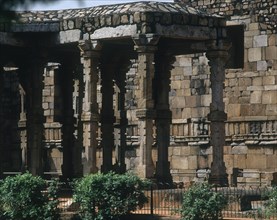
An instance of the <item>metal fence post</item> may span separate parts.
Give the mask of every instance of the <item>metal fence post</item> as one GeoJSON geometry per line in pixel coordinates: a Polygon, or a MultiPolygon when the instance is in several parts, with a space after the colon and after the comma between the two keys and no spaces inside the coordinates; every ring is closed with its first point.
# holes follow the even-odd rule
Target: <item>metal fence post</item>
{"type": "Polygon", "coordinates": [[[153,208],[154,210],[153,203],[153,186],[151,183],[150,194],[150,211],[152,216],[154,212],[153,208]]]}

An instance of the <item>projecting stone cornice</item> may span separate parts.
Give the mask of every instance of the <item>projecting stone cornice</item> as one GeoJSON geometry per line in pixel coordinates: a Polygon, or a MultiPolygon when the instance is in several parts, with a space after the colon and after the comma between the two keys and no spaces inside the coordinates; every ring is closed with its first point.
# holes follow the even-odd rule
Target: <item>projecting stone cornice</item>
{"type": "Polygon", "coordinates": [[[44,35],[33,35],[33,33],[48,33],[52,38],[51,45],[78,43],[81,40],[111,40],[132,39],[135,35],[142,35],[153,34],[164,38],[175,39],[201,41],[214,40],[224,36],[219,36],[226,24],[224,18],[217,15],[212,15],[202,11],[189,7],[184,4],[164,2],[136,2],[131,3],[93,7],[92,8],[74,9],[51,11],[41,11],[19,12],[17,14],[18,20],[11,23],[11,25],[5,24],[0,26],[0,32],[21,33],[28,35],[27,39],[34,38],[39,39],[44,35]]]}
{"type": "Polygon", "coordinates": [[[136,2],[134,3],[118,4],[79,9],[74,9],[46,11],[32,11],[18,12],[17,15],[18,19],[10,30],[14,32],[22,32],[26,31],[31,32],[42,32],[48,30],[51,32],[56,31],[59,23],[59,30],[62,31],[83,28],[83,31],[90,32],[102,27],[115,27],[121,25],[129,25],[138,24],[145,27],[139,27],[142,29],[151,29],[151,25],[158,23],[161,25],[169,25],[176,24],[183,25],[185,24],[199,26],[217,26],[222,24],[222,17],[216,15],[212,15],[200,10],[195,9],[179,3],[157,2],[136,2]],[[21,23],[21,27],[17,26],[21,23]]]}
{"type": "Polygon", "coordinates": [[[55,10],[49,11],[31,11],[21,12],[17,13],[19,17],[21,22],[25,23],[42,22],[52,22],[65,20],[79,18],[88,18],[100,16],[101,17],[103,16],[116,15],[144,13],[170,13],[190,15],[194,15],[206,17],[214,17],[220,18],[220,16],[214,15],[209,14],[201,10],[196,9],[185,5],[177,3],[161,2],[133,2],[135,3],[130,3],[110,5],[100,6],[88,8],[76,9],[55,10]]]}

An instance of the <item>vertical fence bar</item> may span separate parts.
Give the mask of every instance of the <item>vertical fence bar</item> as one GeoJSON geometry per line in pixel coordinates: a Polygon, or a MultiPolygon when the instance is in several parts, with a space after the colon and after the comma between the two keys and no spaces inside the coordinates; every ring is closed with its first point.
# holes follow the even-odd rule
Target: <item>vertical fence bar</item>
{"type": "Polygon", "coordinates": [[[152,209],[154,209],[153,204],[153,186],[151,183],[150,192],[150,214],[153,215],[154,214],[154,210],[152,209]]]}

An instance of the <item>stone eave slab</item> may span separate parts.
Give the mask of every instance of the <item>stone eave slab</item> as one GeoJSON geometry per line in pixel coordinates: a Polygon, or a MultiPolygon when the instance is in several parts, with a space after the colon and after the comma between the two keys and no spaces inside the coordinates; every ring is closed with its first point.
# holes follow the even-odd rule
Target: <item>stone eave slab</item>
{"type": "Polygon", "coordinates": [[[16,33],[33,32],[59,32],[60,28],[60,27],[59,23],[55,22],[50,22],[46,23],[24,23],[12,24],[10,28],[10,31],[16,33]]]}

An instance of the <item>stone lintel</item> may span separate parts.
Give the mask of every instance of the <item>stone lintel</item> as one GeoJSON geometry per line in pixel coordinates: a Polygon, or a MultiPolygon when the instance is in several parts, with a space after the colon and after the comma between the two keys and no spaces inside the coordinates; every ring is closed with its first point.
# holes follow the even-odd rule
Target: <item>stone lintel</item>
{"type": "Polygon", "coordinates": [[[202,26],[182,25],[178,25],[174,24],[169,26],[167,25],[162,25],[157,23],[155,27],[156,27],[156,30],[157,34],[167,37],[173,38],[184,39],[203,40],[205,40],[216,39],[217,35],[217,32],[215,28],[208,27],[202,26]]]}
{"type": "Polygon", "coordinates": [[[89,121],[98,122],[100,118],[100,117],[98,113],[90,113],[86,112],[82,114],[81,117],[81,121],[86,122],[91,122],[89,121]]]}
{"type": "Polygon", "coordinates": [[[153,109],[139,109],[141,110],[137,110],[136,113],[136,117],[140,119],[154,119],[156,116],[156,111],[153,109]]]}
{"type": "Polygon", "coordinates": [[[112,38],[114,39],[119,38],[123,38],[130,37],[136,34],[137,32],[137,25],[135,24],[131,25],[122,25],[115,27],[103,27],[96,30],[90,36],[91,39],[108,39],[112,38]]]}
{"type": "Polygon", "coordinates": [[[63,44],[75,42],[78,42],[81,38],[81,30],[77,29],[75,29],[73,30],[60,31],[59,33],[58,40],[58,43],[63,44]]]}
{"type": "Polygon", "coordinates": [[[227,114],[223,111],[213,111],[209,113],[208,116],[208,120],[212,122],[223,122],[227,120],[227,114]]]}

